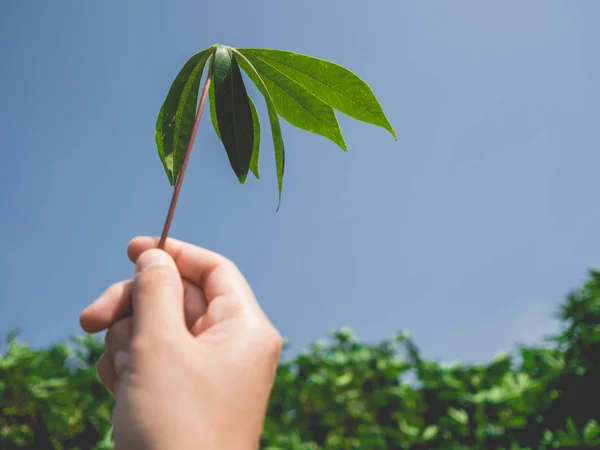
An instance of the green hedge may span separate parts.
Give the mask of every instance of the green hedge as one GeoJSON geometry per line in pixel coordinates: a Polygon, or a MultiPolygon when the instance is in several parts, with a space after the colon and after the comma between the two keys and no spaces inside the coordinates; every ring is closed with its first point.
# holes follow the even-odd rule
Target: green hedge
{"type": "MultiPolygon", "coordinates": [[[[521,347],[511,355],[501,355],[486,364],[448,366],[422,358],[417,347],[405,332],[375,345],[360,342],[347,329],[336,332],[328,342],[314,344],[309,350],[280,365],[260,448],[309,450],[326,449],[511,449],[600,448],[600,278],[600,273],[592,272],[588,281],[581,289],[568,296],[560,311],[562,331],[541,347],[521,347]]],[[[93,366],[102,351],[102,343],[90,336],[74,337],[68,342],[41,349],[33,349],[19,342],[14,333],[8,333],[0,363],[0,450],[25,449],[109,449],[112,400],[97,379],[93,366]]]]}

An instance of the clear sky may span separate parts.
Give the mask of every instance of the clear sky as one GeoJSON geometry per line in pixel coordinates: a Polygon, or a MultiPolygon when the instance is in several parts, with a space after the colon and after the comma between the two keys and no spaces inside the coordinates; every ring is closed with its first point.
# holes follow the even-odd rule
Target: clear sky
{"type": "MultiPolygon", "coordinates": [[[[203,119],[172,229],[172,236],[221,252],[239,264],[271,319],[296,350],[342,326],[352,327],[361,339],[372,341],[390,337],[397,331],[409,329],[426,356],[448,360],[484,360],[521,342],[532,343],[556,329],[553,313],[567,292],[581,284],[589,268],[600,266],[600,204],[597,191],[600,162],[600,59],[600,2],[508,1],[271,1],[107,0],[102,2],[5,0],[0,3],[0,145],[2,173],[0,180],[0,330],[20,325],[25,341],[42,346],[78,331],[78,313],[112,282],[131,277],[133,269],[124,250],[133,236],[160,233],[172,191],[158,157],[154,141],[154,121],[171,82],[190,55],[217,42],[233,46],[280,48],[329,59],[350,68],[370,84],[399,135],[398,143],[383,129],[339,116],[349,150],[346,154],[326,139],[283,125],[287,162],[282,209],[276,214],[277,194],[274,161],[266,127],[262,147],[261,178],[239,186],[207,116],[203,119]]],[[[265,128],[267,123],[263,101],[255,95],[265,128]]]]}

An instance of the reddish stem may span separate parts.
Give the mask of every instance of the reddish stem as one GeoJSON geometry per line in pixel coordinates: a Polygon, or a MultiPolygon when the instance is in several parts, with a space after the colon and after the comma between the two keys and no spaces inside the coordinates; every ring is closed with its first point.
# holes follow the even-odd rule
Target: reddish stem
{"type": "MultiPolygon", "coordinates": [[[[158,246],[159,249],[164,250],[165,243],[169,232],[181,188],[191,152],[202,114],[210,85],[213,71],[213,65],[211,63],[201,96],[197,114],[186,150],[180,171],[178,176],[167,216],[158,246]]],[[[118,320],[128,317],[132,315],[132,310],[130,307],[128,311],[117,319],[118,320]]]]}
{"type": "Polygon", "coordinates": [[[162,233],[158,246],[159,249],[164,249],[165,244],[170,228],[184,178],[192,149],[203,111],[212,78],[213,68],[213,64],[211,64],[208,73],[202,92],[199,105],[198,110],[184,157],[177,180],[162,233]]]}

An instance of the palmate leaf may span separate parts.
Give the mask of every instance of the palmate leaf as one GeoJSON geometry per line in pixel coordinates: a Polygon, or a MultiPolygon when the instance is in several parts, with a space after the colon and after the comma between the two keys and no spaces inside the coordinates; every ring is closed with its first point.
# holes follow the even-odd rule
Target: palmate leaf
{"type": "Polygon", "coordinates": [[[326,137],[343,149],[347,149],[335,113],[335,109],[358,120],[379,126],[389,131],[397,141],[397,136],[372,90],[362,79],[344,67],[328,61],[288,51],[250,48],[240,49],[219,45],[215,45],[193,56],[180,72],[173,84],[157,120],[157,144],[160,156],[171,183],[176,182],[196,114],[195,109],[202,72],[208,58],[212,55],[213,73],[212,85],[209,90],[210,112],[214,129],[225,148],[232,168],[242,184],[250,170],[260,179],[258,164],[260,153],[260,121],[255,105],[246,92],[240,66],[264,98],[269,120],[274,149],[280,205],[285,167],[285,152],[279,116],[294,126],[326,137]]]}
{"type": "Polygon", "coordinates": [[[245,181],[250,165],[254,143],[254,131],[252,113],[248,95],[246,91],[240,70],[230,48],[219,45],[216,49],[214,57],[214,106],[220,137],[228,155],[231,166],[241,183],[245,181]]]}
{"type": "Polygon", "coordinates": [[[196,113],[199,86],[204,68],[213,48],[211,47],[200,52],[191,57],[181,70],[175,79],[161,108],[157,119],[155,137],[159,155],[171,185],[175,184],[190,137],[196,113]]]}

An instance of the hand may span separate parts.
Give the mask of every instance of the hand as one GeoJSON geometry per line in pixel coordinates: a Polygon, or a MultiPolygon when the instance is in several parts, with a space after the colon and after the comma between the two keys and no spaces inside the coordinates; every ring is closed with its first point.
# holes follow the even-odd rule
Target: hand
{"type": "Polygon", "coordinates": [[[261,309],[245,279],[233,263],[218,254],[172,239],[167,240],[164,252],[156,249],[158,238],[136,238],[129,244],[128,255],[136,265],[136,279],[114,284],[80,315],[80,324],[85,331],[93,333],[108,329],[105,339],[106,348],[97,365],[98,374],[103,382],[116,397],[113,417],[115,449],[217,449],[222,450],[257,449],[281,350],[281,337],[261,309]],[[130,317],[119,320],[131,307],[134,314],[130,317]]]}

